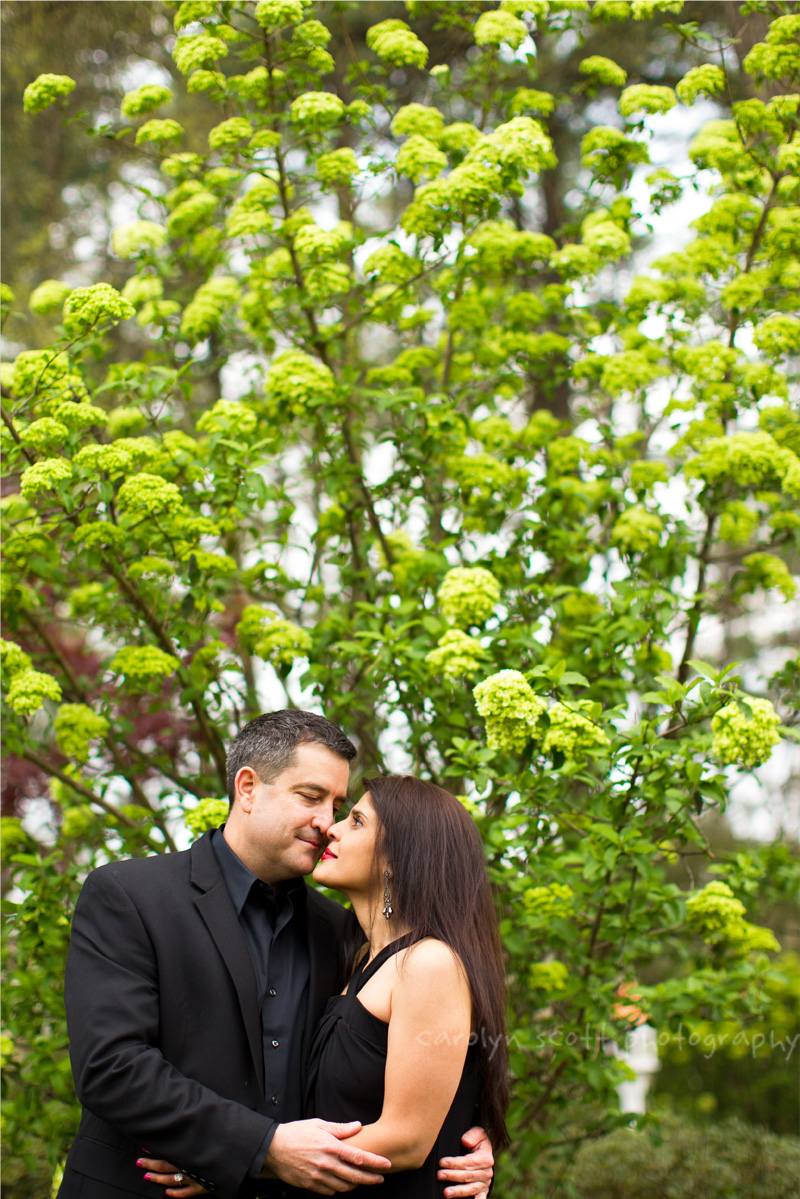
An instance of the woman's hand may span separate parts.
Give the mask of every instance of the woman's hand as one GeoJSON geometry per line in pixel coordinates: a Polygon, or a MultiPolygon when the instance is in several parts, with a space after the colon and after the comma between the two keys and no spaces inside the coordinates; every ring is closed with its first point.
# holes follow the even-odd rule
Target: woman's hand
{"type": "Polygon", "coordinates": [[[159,1185],[167,1187],[165,1194],[170,1199],[191,1199],[195,1196],[209,1193],[204,1187],[190,1179],[170,1163],[160,1159],[151,1159],[143,1157],[137,1160],[137,1165],[146,1169],[145,1179],[159,1185]]]}

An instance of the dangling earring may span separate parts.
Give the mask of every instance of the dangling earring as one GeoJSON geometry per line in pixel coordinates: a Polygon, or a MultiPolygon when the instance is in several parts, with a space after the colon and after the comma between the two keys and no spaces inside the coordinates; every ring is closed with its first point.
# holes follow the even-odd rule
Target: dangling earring
{"type": "Polygon", "coordinates": [[[386,919],[390,920],[393,914],[392,901],[392,894],[389,885],[389,873],[386,869],[384,872],[385,887],[383,895],[383,914],[386,919]]]}

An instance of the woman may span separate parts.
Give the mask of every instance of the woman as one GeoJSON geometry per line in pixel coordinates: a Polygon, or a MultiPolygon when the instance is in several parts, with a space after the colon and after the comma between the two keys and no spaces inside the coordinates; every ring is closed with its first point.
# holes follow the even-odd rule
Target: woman
{"type": "MultiPolygon", "coordinates": [[[[307,1115],[340,1122],[358,1120],[365,1126],[347,1141],[388,1158],[393,1164],[379,1189],[381,1199],[439,1199],[446,1184],[437,1181],[437,1161],[463,1152],[460,1140],[463,1130],[478,1123],[487,1130],[495,1150],[509,1143],[504,1117],[508,1101],[507,1048],[504,1032],[504,975],[501,947],[480,835],[460,801],[436,785],[410,776],[386,775],[365,781],[365,794],[329,832],[329,843],[313,875],[317,882],[345,893],[351,903],[367,942],[354,952],[354,970],[344,993],[331,999],[315,1034],[307,1092],[307,1115]]],[[[151,1180],[169,1184],[171,1167],[159,1162],[151,1180]]],[[[194,1184],[177,1193],[184,1197],[203,1192],[194,1184]]],[[[375,1193],[374,1187],[358,1187],[351,1195],[375,1193]]]]}
{"type": "Polygon", "coordinates": [[[459,1151],[461,1131],[474,1122],[486,1128],[496,1150],[508,1143],[504,1114],[508,1101],[507,1052],[504,1030],[504,980],[501,948],[481,840],[473,822],[457,799],[434,784],[409,776],[388,775],[365,781],[365,796],[329,831],[330,843],[313,875],[316,881],[346,893],[368,942],[345,992],[330,1001],[316,1034],[309,1087],[309,1112],[324,1119],[361,1120],[365,1127],[348,1141],[391,1159],[393,1165],[380,1189],[381,1199],[432,1199],[443,1191],[437,1180],[437,1161],[459,1151]]]}

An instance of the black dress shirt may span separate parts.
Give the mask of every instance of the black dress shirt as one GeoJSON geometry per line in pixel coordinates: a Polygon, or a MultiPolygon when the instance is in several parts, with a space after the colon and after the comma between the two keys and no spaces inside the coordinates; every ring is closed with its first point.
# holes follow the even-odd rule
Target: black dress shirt
{"type": "Polygon", "coordinates": [[[212,834],[212,845],[237,914],[252,961],[261,1011],[262,1039],[266,1093],[257,1110],[274,1120],[250,1168],[249,1177],[258,1177],[278,1123],[302,1119],[303,1112],[302,1045],[308,999],[309,967],[306,920],[306,886],[302,877],[286,881],[278,891],[256,877],[236,855],[219,829],[212,834]]]}

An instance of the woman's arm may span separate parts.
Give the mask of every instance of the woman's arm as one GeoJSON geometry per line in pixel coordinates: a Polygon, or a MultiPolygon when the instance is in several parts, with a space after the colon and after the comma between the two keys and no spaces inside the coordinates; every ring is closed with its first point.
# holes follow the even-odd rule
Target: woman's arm
{"type": "Polygon", "coordinates": [[[387,1157],[392,1163],[392,1172],[421,1167],[434,1145],[456,1093],[460,1081],[471,1032],[471,994],[460,960],[442,942],[427,940],[408,949],[392,990],[383,1110],[379,1119],[350,1138],[350,1143],[387,1157]]]}

